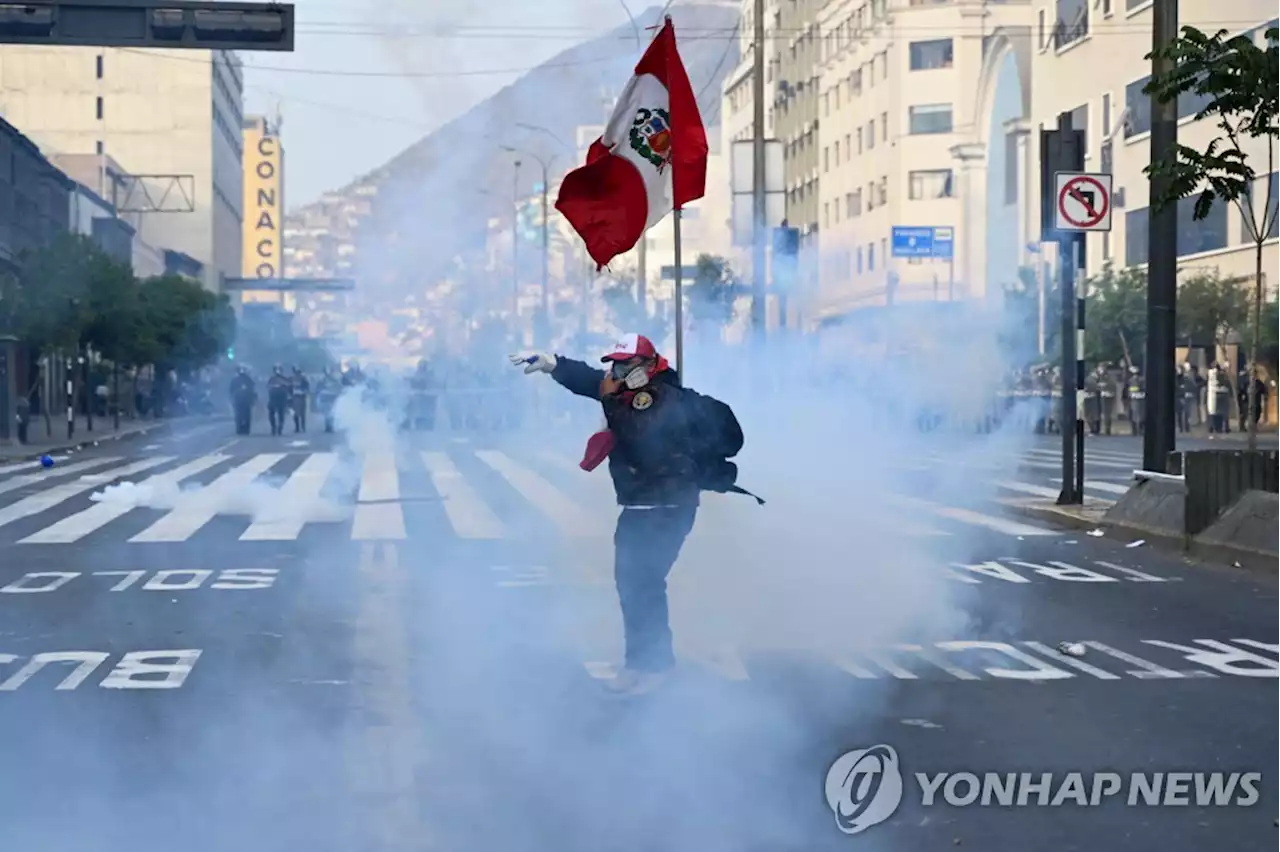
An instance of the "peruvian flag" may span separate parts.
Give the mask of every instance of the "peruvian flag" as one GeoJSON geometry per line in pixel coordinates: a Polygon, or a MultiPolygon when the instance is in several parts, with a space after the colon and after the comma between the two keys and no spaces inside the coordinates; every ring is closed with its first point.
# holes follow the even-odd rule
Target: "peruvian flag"
{"type": "Polygon", "coordinates": [[[585,242],[589,254],[601,268],[617,256],[633,248],[647,230],[673,210],[704,196],[708,146],[696,99],[677,50],[674,28],[670,16],[635,68],[635,72],[620,97],[603,135],[590,146],[586,164],[565,176],[555,205],[585,242]]]}

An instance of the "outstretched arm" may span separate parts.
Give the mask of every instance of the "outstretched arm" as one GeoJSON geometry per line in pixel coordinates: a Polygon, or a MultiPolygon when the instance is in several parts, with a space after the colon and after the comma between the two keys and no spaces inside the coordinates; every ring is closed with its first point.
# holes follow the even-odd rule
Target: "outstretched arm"
{"type": "Polygon", "coordinates": [[[557,356],[555,368],[550,372],[553,379],[573,394],[593,399],[600,399],[602,381],[605,377],[604,371],[590,366],[584,362],[557,356]]]}

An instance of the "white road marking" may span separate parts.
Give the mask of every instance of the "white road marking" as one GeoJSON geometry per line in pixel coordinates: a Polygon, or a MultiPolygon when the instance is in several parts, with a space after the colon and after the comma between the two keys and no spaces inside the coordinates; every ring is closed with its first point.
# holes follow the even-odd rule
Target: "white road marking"
{"type": "Polygon", "coordinates": [[[351,537],[355,541],[402,540],[407,537],[402,504],[395,502],[401,497],[395,455],[388,453],[380,453],[365,457],[351,537]]]}
{"type": "Polygon", "coordinates": [[[96,459],[78,462],[63,466],[55,466],[49,470],[31,474],[25,474],[13,477],[0,483],[0,494],[6,493],[26,487],[39,484],[53,478],[61,478],[71,474],[78,473],[122,461],[121,457],[101,457],[96,459]]]}
{"type": "Polygon", "coordinates": [[[1061,535],[1054,531],[1031,526],[1014,521],[988,515],[970,510],[933,503],[925,500],[899,495],[893,495],[889,498],[895,502],[916,507],[936,515],[969,524],[984,527],[1006,535],[1030,537],[1049,537],[1061,535]]]}
{"type": "MultiPolygon", "coordinates": [[[[87,509],[68,516],[49,526],[23,539],[18,543],[27,544],[69,543],[78,541],[109,523],[133,510],[134,506],[125,502],[99,502],[87,509]]],[[[140,485],[153,488],[176,486],[183,480],[226,461],[229,456],[207,455],[168,471],[145,479],[140,485]]]]}
{"type": "Polygon", "coordinates": [[[40,463],[37,459],[32,461],[28,461],[8,464],[9,465],[0,465],[0,475],[11,473],[15,471],[35,468],[40,466],[40,463]]]}
{"type": "Polygon", "coordinates": [[[1125,575],[1131,582],[1168,582],[1172,579],[1179,580],[1182,578],[1168,578],[1156,576],[1131,568],[1123,566],[1107,561],[1095,560],[1096,564],[1125,575]]]}
{"type": "Polygon", "coordinates": [[[216,516],[219,502],[223,495],[237,493],[284,458],[284,454],[271,453],[258,455],[218,477],[198,493],[198,498],[187,499],[147,528],[129,539],[130,543],[147,542],[184,542],[216,516]]]}
{"type": "MultiPolygon", "coordinates": [[[[337,461],[336,453],[316,453],[309,456],[289,477],[280,489],[279,498],[282,505],[299,506],[313,505],[319,502],[321,490],[337,461]]],[[[300,534],[305,522],[300,516],[289,518],[265,519],[252,523],[239,538],[243,541],[274,541],[295,540],[300,534]]]]}
{"type": "Polygon", "coordinates": [[[498,539],[505,535],[504,525],[465,480],[446,452],[425,451],[420,455],[435,489],[441,497],[446,515],[455,533],[463,539],[498,539]]]}
{"type": "Polygon", "coordinates": [[[78,480],[70,482],[39,492],[0,509],[0,527],[52,508],[67,500],[86,492],[99,488],[113,480],[133,475],[173,461],[173,457],[156,457],[109,469],[100,476],[94,477],[91,481],[78,480]]]}
{"type": "Polygon", "coordinates": [[[1116,680],[1121,679],[1119,676],[1093,666],[1078,659],[1065,655],[1042,643],[1034,641],[1023,641],[1022,645],[1044,655],[1057,663],[1071,667],[1102,680],[1116,680]]]}
{"type": "MultiPolygon", "coordinates": [[[[1130,486],[1107,482],[1085,479],[1084,486],[1086,489],[1121,495],[1128,493],[1130,486]]],[[[1062,483],[1061,478],[1053,478],[1052,481],[1056,483],[1062,483]]]]}
{"type": "Polygon", "coordinates": [[[1188,677],[1204,677],[1211,678],[1217,676],[1208,672],[1193,670],[1180,672],[1172,670],[1096,641],[1083,641],[1085,646],[1103,653],[1136,667],[1126,672],[1131,676],[1140,679],[1182,679],[1188,677]]]}
{"type": "Polygon", "coordinates": [[[417,788],[416,776],[425,755],[419,720],[414,710],[410,682],[410,641],[402,613],[407,578],[394,543],[369,543],[361,545],[358,569],[361,586],[354,636],[356,657],[352,681],[359,702],[350,715],[356,723],[348,738],[347,772],[353,795],[371,802],[374,810],[367,824],[375,827],[377,848],[389,851],[431,848],[430,838],[425,837],[420,811],[422,793],[417,788]]]}
{"type": "Polygon", "coordinates": [[[1055,498],[1059,496],[1059,490],[1043,486],[1034,485],[1017,481],[1000,480],[994,483],[996,486],[1004,489],[1050,499],[1055,498]]]}
{"type": "Polygon", "coordinates": [[[532,504],[567,536],[576,538],[612,535],[613,515],[601,512],[589,512],[568,498],[553,485],[535,472],[517,463],[499,450],[477,450],[476,456],[503,477],[518,492],[532,504]]]}

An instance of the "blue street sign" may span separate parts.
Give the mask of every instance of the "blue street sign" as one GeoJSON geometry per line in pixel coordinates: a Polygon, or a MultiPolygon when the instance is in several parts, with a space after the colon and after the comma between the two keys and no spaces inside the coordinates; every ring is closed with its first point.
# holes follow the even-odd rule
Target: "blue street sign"
{"type": "Polygon", "coordinates": [[[923,258],[952,259],[954,250],[954,227],[920,227],[894,226],[892,230],[891,253],[894,258],[923,258]]]}

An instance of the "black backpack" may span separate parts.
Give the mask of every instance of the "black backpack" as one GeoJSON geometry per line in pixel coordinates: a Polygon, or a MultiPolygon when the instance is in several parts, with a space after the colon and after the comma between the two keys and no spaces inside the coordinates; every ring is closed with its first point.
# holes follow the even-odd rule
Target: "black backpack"
{"type": "Polygon", "coordinates": [[[761,506],[766,501],[736,485],[738,466],[730,460],[740,452],[744,444],[744,437],[740,424],[729,405],[710,396],[691,393],[693,401],[692,430],[695,448],[694,452],[700,489],[717,493],[738,493],[752,496],[761,506]]]}

